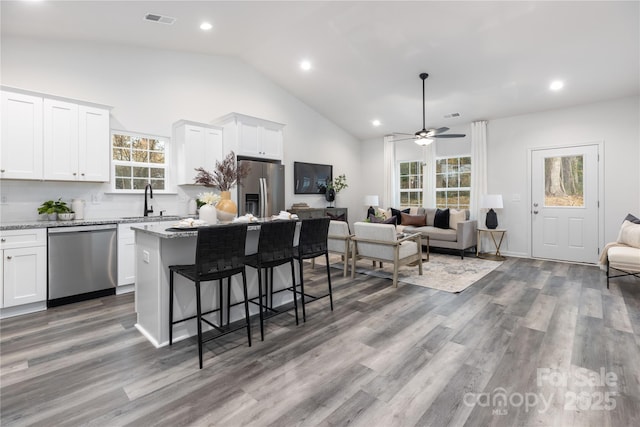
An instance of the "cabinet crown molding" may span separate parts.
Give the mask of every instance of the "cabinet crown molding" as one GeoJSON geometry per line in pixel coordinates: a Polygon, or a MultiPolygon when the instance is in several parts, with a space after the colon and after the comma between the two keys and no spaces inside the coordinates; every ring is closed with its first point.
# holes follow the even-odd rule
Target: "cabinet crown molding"
{"type": "Polygon", "coordinates": [[[73,103],[103,109],[112,110],[113,106],[82,100],[66,97],[51,94],[43,92],[39,92],[30,90],[2,85],[0,85],[0,90],[3,91],[23,94],[26,95],[41,97],[60,101],[73,103]]]}
{"type": "Polygon", "coordinates": [[[282,128],[287,125],[273,121],[255,117],[246,115],[236,112],[232,112],[221,117],[212,120],[211,124],[220,126],[228,123],[232,121],[238,121],[249,124],[259,125],[270,128],[282,128]]]}

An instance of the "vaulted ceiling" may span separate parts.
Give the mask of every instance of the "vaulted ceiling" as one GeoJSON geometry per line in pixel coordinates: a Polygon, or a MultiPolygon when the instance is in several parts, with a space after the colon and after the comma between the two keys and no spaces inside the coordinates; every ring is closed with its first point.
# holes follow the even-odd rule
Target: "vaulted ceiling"
{"type": "Polygon", "coordinates": [[[413,133],[422,127],[421,71],[431,74],[426,83],[427,127],[457,126],[481,119],[492,119],[640,94],[640,3],[636,1],[503,2],[373,1],[253,1],[1,1],[2,35],[108,42],[237,57],[358,138],[369,139],[396,131],[413,133]],[[175,18],[172,26],[143,20],[147,12],[175,18]],[[565,82],[563,90],[549,91],[550,82],[557,79],[565,82]],[[309,71],[302,71],[298,64],[305,58],[313,64],[309,71]],[[205,20],[214,26],[207,32],[198,27],[205,20]],[[460,118],[444,118],[451,113],[460,113],[460,118]],[[380,120],[381,126],[372,126],[373,119],[380,120]]]}

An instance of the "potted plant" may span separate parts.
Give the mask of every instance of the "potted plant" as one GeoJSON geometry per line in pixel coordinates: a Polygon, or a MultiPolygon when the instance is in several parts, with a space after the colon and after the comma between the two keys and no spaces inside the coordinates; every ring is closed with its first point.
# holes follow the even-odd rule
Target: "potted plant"
{"type": "MultiPolygon", "coordinates": [[[[327,189],[325,195],[326,200],[330,202],[330,203],[334,201],[337,194],[343,189],[348,187],[345,174],[341,174],[335,178],[327,184],[327,189]]],[[[332,205],[328,207],[333,207],[332,205]]]]}
{"type": "Polygon", "coordinates": [[[49,200],[42,203],[38,210],[38,214],[42,215],[46,214],[49,220],[57,220],[58,214],[63,213],[70,213],[73,211],[67,206],[66,202],[63,202],[60,197],[57,201],[49,200]]]}
{"type": "Polygon", "coordinates": [[[221,162],[217,161],[213,172],[210,172],[201,167],[195,169],[198,173],[195,179],[195,184],[201,184],[207,187],[217,188],[221,192],[220,195],[221,200],[216,205],[217,214],[219,221],[229,221],[233,219],[237,213],[237,205],[231,200],[230,193],[230,189],[234,187],[240,180],[248,176],[250,170],[248,166],[243,166],[239,167],[236,162],[235,154],[232,150],[221,162]]]}

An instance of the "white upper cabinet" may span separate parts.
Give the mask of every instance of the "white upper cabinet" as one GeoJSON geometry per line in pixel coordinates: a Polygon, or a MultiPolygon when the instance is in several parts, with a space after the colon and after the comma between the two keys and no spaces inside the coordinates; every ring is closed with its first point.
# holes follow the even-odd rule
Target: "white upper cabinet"
{"type": "Polygon", "coordinates": [[[177,185],[194,184],[194,178],[197,173],[194,169],[202,167],[211,172],[215,165],[216,161],[222,161],[223,155],[223,130],[219,127],[183,120],[181,120],[173,124],[173,142],[176,152],[177,185]]]}
{"type": "Polygon", "coordinates": [[[237,155],[256,158],[263,158],[277,160],[283,160],[283,129],[285,125],[267,120],[235,113],[231,113],[214,121],[215,124],[223,125],[224,131],[224,148],[225,152],[234,151],[237,155]]]}
{"type": "Polygon", "coordinates": [[[109,107],[85,103],[57,97],[51,97],[19,90],[15,92],[2,90],[2,170],[1,177],[16,179],[39,179],[65,181],[80,181],[109,182],[110,164],[110,136],[109,107]]]}
{"type": "Polygon", "coordinates": [[[25,94],[1,91],[2,113],[0,155],[0,178],[13,179],[30,179],[39,180],[43,178],[43,135],[42,131],[43,105],[43,98],[25,94]]]}
{"type": "Polygon", "coordinates": [[[78,111],[79,129],[78,171],[79,171],[78,179],[82,181],[103,182],[108,182],[110,179],[110,160],[111,156],[110,143],[110,114],[109,109],[83,105],[79,105],[78,111]]]}
{"type": "Polygon", "coordinates": [[[44,109],[43,120],[44,126],[43,131],[45,160],[44,165],[44,179],[49,180],[77,180],[78,174],[78,104],[45,98],[43,103],[44,109]]]}

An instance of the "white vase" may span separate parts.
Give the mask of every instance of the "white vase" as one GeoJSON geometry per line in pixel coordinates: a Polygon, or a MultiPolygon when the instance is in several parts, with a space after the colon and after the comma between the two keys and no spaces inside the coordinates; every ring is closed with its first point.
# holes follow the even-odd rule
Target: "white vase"
{"type": "Polygon", "coordinates": [[[217,224],[217,214],[216,209],[214,206],[207,204],[200,206],[199,213],[199,219],[204,221],[211,225],[217,224]]]}

